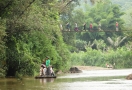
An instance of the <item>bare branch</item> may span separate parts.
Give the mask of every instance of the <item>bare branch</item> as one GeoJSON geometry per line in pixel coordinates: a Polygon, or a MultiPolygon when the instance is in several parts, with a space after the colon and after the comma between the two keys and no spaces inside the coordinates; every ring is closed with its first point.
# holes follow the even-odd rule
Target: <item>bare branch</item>
{"type": "Polygon", "coordinates": [[[24,13],[31,5],[31,4],[35,2],[35,0],[31,1],[27,7],[23,10],[19,16],[20,18],[24,13]]]}
{"type": "MultiPolygon", "coordinates": [[[[67,6],[75,0],[69,0],[61,9],[59,13],[62,13],[67,6]]],[[[66,2],[65,0],[64,4],[66,2]]]]}

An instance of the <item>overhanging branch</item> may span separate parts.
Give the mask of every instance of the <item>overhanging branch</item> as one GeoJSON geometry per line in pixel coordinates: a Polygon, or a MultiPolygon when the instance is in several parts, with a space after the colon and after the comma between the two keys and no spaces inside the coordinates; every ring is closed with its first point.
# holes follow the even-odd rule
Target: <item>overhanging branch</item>
{"type": "Polygon", "coordinates": [[[22,16],[27,9],[36,1],[34,0],[32,1],[31,1],[27,7],[22,11],[18,18],[22,16]]]}
{"type": "Polygon", "coordinates": [[[68,5],[74,1],[75,0],[69,0],[64,7],[63,6],[59,13],[61,13],[68,5]]]}

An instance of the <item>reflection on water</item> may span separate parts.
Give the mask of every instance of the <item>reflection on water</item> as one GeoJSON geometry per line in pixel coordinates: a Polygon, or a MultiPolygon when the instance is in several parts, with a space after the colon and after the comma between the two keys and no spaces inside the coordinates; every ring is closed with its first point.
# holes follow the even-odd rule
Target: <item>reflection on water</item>
{"type": "Polygon", "coordinates": [[[120,80],[122,81],[100,81],[96,82],[98,81],[88,82],[81,82],[71,83],[67,83],[63,84],[63,90],[131,90],[132,88],[132,82],[130,81],[124,81],[120,80]]]}
{"type": "Polygon", "coordinates": [[[45,90],[50,90],[48,88],[50,88],[49,85],[53,86],[52,85],[53,81],[54,83],[54,78],[41,79],[29,78],[24,78],[23,80],[19,80],[14,78],[7,78],[3,79],[0,79],[0,90],[44,90],[44,88],[46,88],[45,90]]]}
{"type": "Polygon", "coordinates": [[[59,76],[56,78],[38,79],[33,78],[35,77],[29,78],[25,78],[22,80],[18,80],[14,78],[12,78],[0,79],[0,90],[131,90],[132,88],[132,82],[131,80],[127,80],[125,79],[126,75],[130,72],[130,74],[132,70],[131,69],[129,70],[112,70],[90,71],[86,71],[82,73],[72,74],[67,74],[59,76]],[[118,77],[117,75],[118,73],[118,77]],[[94,75],[95,74],[97,75],[94,75]]]}
{"type": "Polygon", "coordinates": [[[45,79],[38,79],[40,82],[40,84],[44,84],[48,82],[54,82],[54,78],[49,78],[45,79]]]}

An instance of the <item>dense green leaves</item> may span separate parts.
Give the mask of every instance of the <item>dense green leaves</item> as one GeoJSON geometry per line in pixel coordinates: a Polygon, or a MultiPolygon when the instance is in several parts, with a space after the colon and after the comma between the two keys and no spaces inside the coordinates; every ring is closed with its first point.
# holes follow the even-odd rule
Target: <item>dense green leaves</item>
{"type": "MultiPolygon", "coordinates": [[[[1,62],[6,61],[4,65],[7,67],[7,71],[6,69],[7,74],[5,75],[15,75],[19,77],[19,76],[28,75],[34,75],[39,73],[40,63],[41,65],[43,58],[44,60],[46,56],[49,56],[51,60],[51,64],[54,67],[55,71],[67,69],[68,65],[69,56],[69,52],[67,48],[67,45],[63,42],[62,35],[60,31],[58,26],[59,20],[58,8],[56,6],[58,2],[49,0],[45,1],[35,0],[28,0],[20,1],[12,0],[12,4],[8,7],[5,7],[8,9],[3,9],[3,13],[1,13],[1,17],[6,19],[6,23],[3,23],[4,19],[2,19],[3,21],[1,24],[0,32],[0,52],[2,52],[2,54],[0,54],[1,58],[0,57],[1,62]],[[6,38],[6,42],[4,44],[4,38],[6,38]],[[5,32],[6,31],[7,35],[8,36],[4,37],[5,36],[5,32]],[[11,16],[9,18],[8,14],[9,15],[11,16]],[[8,47],[6,49],[4,47],[8,47]],[[2,16],[5,15],[5,17],[2,16]],[[6,50],[6,52],[5,54],[5,50],[6,50]]],[[[0,2],[2,6],[0,7],[1,9],[6,6],[6,2],[9,2],[7,1],[0,2]]]]}
{"type": "MultiPolygon", "coordinates": [[[[69,23],[70,21],[71,29],[72,30],[74,30],[75,24],[74,26],[75,21],[78,25],[79,30],[82,31],[84,22],[86,23],[87,30],[89,30],[89,26],[91,22],[93,25],[93,30],[99,31],[97,30],[99,30],[98,26],[100,22],[101,24],[101,30],[102,32],[83,32],[74,33],[75,37],[73,37],[69,38],[69,42],[71,40],[76,41],[75,45],[72,46],[75,47],[76,47],[80,52],[76,50],[77,49],[74,49],[77,53],[74,52],[72,55],[72,59],[71,60],[73,65],[94,65],[105,66],[106,62],[107,63],[113,64],[114,62],[117,64],[117,68],[129,67],[127,66],[129,65],[123,65],[125,64],[127,60],[130,64],[129,60],[131,56],[130,54],[130,56],[126,58],[129,52],[131,44],[127,42],[130,40],[131,33],[129,33],[121,32],[123,30],[127,30],[126,27],[124,27],[125,22],[124,21],[124,19],[121,18],[125,13],[121,11],[121,7],[117,5],[110,2],[110,0],[100,0],[94,1],[96,0],[92,0],[90,1],[94,4],[91,6],[87,3],[81,5],[83,6],[77,7],[73,12],[72,10],[70,14],[66,14],[68,18],[64,19],[62,17],[63,24],[64,26],[66,23],[66,19],[69,23]],[[106,30],[115,31],[116,29],[115,23],[118,22],[119,24],[119,28],[120,32],[103,32],[104,31],[106,30]],[[124,46],[126,42],[127,44],[128,49],[125,51],[124,46]],[[119,64],[120,60],[122,62],[119,64]],[[81,52],[82,51],[84,51],[86,52],[81,52]],[[126,61],[122,60],[125,59],[126,61]],[[121,54],[122,56],[122,57],[120,56],[121,54]],[[127,38],[126,36],[127,33],[127,38]],[[89,48],[91,49],[86,49],[89,48]],[[112,43],[113,41],[113,45],[112,43]]],[[[69,33],[65,33],[63,36],[64,36],[64,41],[69,35],[69,33]]],[[[129,22],[129,29],[130,27],[130,20],[129,22]]],[[[131,19],[131,16],[129,16],[129,19],[131,19]]],[[[66,44],[73,45],[69,43],[68,43],[66,44]]],[[[66,15],[61,16],[63,17],[64,16],[66,15]]],[[[127,17],[126,15],[125,19],[127,17]]],[[[125,20],[125,21],[129,21],[127,20],[125,20]]],[[[74,35],[72,34],[71,34],[72,36],[74,35]]],[[[79,1],[82,2],[84,1],[79,1]]]]}
{"type": "Polygon", "coordinates": [[[5,19],[1,19],[0,17],[0,77],[4,77],[5,75],[6,66],[5,68],[6,62],[5,64],[6,60],[5,62],[6,57],[5,53],[6,55],[6,52],[5,40],[7,39],[3,38],[6,36],[5,27],[5,19]]]}
{"type": "Polygon", "coordinates": [[[87,48],[87,51],[86,52],[82,52],[82,51],[78,53],[75,53],[75,51],[72,55],[71,63],[74,65],[79,65],[94,66],[98,66],[106,67],[105,65],[107,64],[105,63],[112,65],[114,65],[115,62],[115,68],[132,68],[131,62],[130,58],[132,57],[131,51],[130,50],[125,48],[126,47],[121,47],[123,48],[118,48],[116,51],[112,50],[112,49],[105,52],[103,52],[99,50],[94,50],[91,48],[87,48]]]}
{"type": "Polygon", "coordinates": [[[119,22],[119,29],[120,31],[132,28],[130,26],[131,22],[130,21],[126,23],[127,20],[131,20],[131,12],[129,13],[129,17],[121,17],[125,14],[121,10],[119,6],[111,3],[110,0],[90,0],[94,5],[89,5],[85,2],[84,6],[78,7],[80,0],[18,0],[0,0],[0,76],[11,75],[20,77],[24,75],[34,75],[39,73],[39,68],[42,61],[46,56],[49,56],[51,60],[51,64],[53,65],[55,71],[68,69],[72,65],[91,65],[104,66],[106,62],[112,64],[115,62],[118,68],[124,68],[122,67],[130,68],[131,66],[130,60],[131,56],[131,33],[115,32],[116,33],[108,32],[102,32],[106,30],[111,30],[111,31],[115,30],[115,22],[119,22]],[[83,30],[83,24],[86,23],[87,30],[89,30],[89,24],[92,23],[93,25],[93,30],[99,30],[99,23],[101,23],[101,32],[82,32],[78,33],[64,32],[62,33],[59,28],[60,24],[64,25],[63,26],[63,30],[66,30],[66,24],[68,21],[70,24],[70,30],[73,31],[75,27],[75,23],[77,23],[79,30],[83,30]],[[124,27],[124,23],[130,24],[124,27]],[[123,18],[125,19],[125,22],[124,22],[123,18]],[[114,43],[112,45],[111,41],[114,43]],[[113,47],[110,47],[111,44],[113,47]],[[127,39],[126,37],[127,34],[127,39]]]}

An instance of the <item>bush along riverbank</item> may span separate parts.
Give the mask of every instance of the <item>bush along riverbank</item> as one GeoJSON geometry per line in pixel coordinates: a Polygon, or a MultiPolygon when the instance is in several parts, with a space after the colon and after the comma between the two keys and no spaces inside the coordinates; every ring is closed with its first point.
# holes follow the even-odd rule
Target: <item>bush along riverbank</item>
{"type": "Polygon", "coordinates": [[[1,68],[0,69],[0,78],[4,78],[5,76],[5,70],[1,68]]]}

